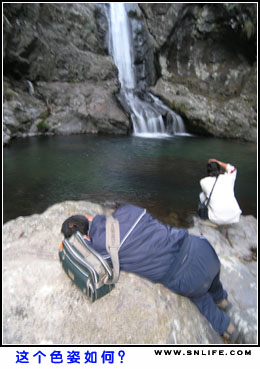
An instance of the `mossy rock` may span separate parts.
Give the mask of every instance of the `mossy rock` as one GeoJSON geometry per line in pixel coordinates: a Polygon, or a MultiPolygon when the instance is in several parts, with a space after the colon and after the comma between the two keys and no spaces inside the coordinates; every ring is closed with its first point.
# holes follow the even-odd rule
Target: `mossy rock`
{"type": "Polygon", "coordinates": [[[36,124],[38,125],[36,125],[39,132],[46,132],[48,131],[48,127],[45,121],[46,120],[42,120],[38,123],[36,124]]]}

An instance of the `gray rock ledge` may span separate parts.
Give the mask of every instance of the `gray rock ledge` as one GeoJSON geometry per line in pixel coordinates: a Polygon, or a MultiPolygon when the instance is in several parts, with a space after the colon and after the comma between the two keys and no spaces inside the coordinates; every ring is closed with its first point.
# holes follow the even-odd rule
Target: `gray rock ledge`
{"type": "MultiPolygon", "coordinates": [[[[62,222],[70,215],[80,213],[94,215],[103,213],[106,209],[99,205],[83,201],[76,202],[68,201],[49,207],[44,213],[15,219],[3,225],[3,343],[16,345],[103,344],[215,344],[223,344],[222,339],[215,332],[192,303],[186,298],[175,294],[161,285],[152,283],[133,274],[121,272],[120,279],[114,291],[92,304],[88,302],[84,295],[72,283],[63,271],[58,260],[58,250],[62,237],[60,230],[62,222]]],[[[257,263],[252,258],[251,248],[256,248],[257,238],[257,222],[253,216],[242,216],[240,223],[227,229],[218,229],[201,225],[198,219],[194,217],[194,227],[188,230],[193,234],[203,234],[214,246],[222,262],[222,280],[234,305],[232,313],[235,321],[244,331],[247,344],[257,344],[257,263]]]]}

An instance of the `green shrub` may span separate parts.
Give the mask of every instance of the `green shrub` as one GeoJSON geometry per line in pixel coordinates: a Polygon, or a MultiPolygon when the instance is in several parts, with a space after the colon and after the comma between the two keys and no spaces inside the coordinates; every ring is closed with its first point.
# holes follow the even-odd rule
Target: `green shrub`
{"type": "Polygon", "coordinates": [[[43,132],[44,132],[48,131],[48,127],[44,119],[40,121],[37,125],[37,127],[38,131],[43,132]]]}

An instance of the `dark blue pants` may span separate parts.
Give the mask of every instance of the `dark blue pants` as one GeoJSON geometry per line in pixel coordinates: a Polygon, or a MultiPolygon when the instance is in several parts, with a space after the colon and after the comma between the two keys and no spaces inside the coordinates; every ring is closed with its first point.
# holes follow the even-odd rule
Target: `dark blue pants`
{"type": "Polygon", "coordinates": [[[180,257],[177,264],[173,266],[172,270],[167,277],[163,284],[178,294],[189,297],[210,323],[215,330],[221,335],[225,332],[230,322],[228,315],[219,308],[216,303],[227,297],[227,292],[224,290],[219,278],[220,274],[220,262],[215,251],[209,242],[203,237],[192,236],[190,235],[185,239],[180,252],[180,257]]]}

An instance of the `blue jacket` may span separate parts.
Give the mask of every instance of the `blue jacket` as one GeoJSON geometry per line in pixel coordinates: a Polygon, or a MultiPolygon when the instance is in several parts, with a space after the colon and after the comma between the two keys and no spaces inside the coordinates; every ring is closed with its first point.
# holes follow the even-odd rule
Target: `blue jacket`
{"type": "MultiPolygon", "coordinates": [[[[121,247],[119,253],[120,265],[120,269],[137,274],[154,282],[161,282],[170,268],[179,261],[179,251],[185,238],[188,234],[187,230],[182,228],[175,228],[164,224],[155,219],[144,209],[131,205],[124,205],[114,211],[113,216],[119,221],[120,227],[120,237],[121,247]]],[[[97,214],[94,218],[89,231],[90,240],[88,243],[105,258],[109,257],[106,250],[106,216],[97,214]]]]}
{"type": "MultiPolygon", "coordinates": [[[[216,306],[215,302],[227,297],[227,293],[217,279],[220,269],[220,262],[214,250],[208,241],[203,237],[189,235],[186,229],[177,229],[164,224],[155,219],[144,209],[130,205],[123,205],[112,214],[120,222],[120,235],[121,247],[119,253],[120,269],[130,272],[135,273],[154,282],[160,282],[176,293],[190,297],[201,312],[219,334],[224,334],[230,322],[229,316],[216,306]],[[209,293],[214,280],[218,287],[209,293]]],[[[93,220],[89,233],[91,241],[86,241],[106,258],[110,258],[106,250],[106,219],[104,215],[98,215],[93,220]]]]}

